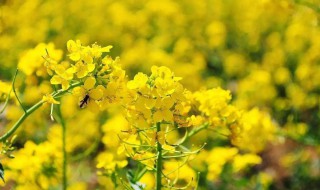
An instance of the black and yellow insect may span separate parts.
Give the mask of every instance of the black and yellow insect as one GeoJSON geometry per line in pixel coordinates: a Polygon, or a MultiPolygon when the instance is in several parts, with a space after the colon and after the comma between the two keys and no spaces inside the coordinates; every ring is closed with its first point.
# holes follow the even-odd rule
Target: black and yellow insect
{"type": "Polygon", "coordinates": [[[84,108],[85,105],[87,105],[90,99],[90,97],[87,93],[84,98],[80,101],[80,106],[79,104],[80,108],[84,108]]]}

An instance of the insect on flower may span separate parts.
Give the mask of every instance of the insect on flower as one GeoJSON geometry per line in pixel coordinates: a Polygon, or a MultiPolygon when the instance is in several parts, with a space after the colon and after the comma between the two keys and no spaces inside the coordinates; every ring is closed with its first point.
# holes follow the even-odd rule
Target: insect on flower
{"type": "Polygon", "coordinates": [[[80,106],[79,104],[80,108],[84,108],[84,105],[87,105],[90,98],[90,97],[87,93],[84,98],[80,101],[80,106]]]}

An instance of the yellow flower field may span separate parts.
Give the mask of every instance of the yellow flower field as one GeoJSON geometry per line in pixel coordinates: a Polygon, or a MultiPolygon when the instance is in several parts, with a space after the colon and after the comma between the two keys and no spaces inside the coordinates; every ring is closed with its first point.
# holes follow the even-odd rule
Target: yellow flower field
{"type": "Polygon", "coordinates": [[[0,189],[64,190],[109,189],[126,190],[195,189],[199,190],[268,189],[319,189],[320,183],[320,2],[316,0],[206,0],[202,1],[172,0],[139,0],[133,1],[85,0],[2,0],[0,4],[0,142],[2,146],[0,154],[0,189]]]}

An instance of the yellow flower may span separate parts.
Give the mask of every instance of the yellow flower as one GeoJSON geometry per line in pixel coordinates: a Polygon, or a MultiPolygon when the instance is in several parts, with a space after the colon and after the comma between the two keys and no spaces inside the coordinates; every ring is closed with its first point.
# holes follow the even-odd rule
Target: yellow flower
{"type": "Polygon", "coordinates": [[[158,132],[157,133],[157,138],[158,142],[162,145],[162,149],[166,150],[172,153],[175,151],[175,147],[167,144],[166,141],[166,133],[162,131],[158,132]]]}
{"type": "Polygon", "coordinates": [[[73,65],[74,70],[78,78],[83,78],[87,76],[90,72],[94,71],[95,67],[95,64],[91,63],[85,63],[81,61],[77,61],[75,65],[73,65]]]}
{"type": "Polygon", "coordinates": [[[37,71],[42,69],[43,67],[44,69],[44,61],[47,65],[49,60],[51,63],[60,61],[63,55],[62,50],[56,49],[53,43],[46,44],[42,43],[40,43],[33,49],[31,49],[25,52],[21,57],[18,64],[18,68],[24,73],[27,75],[31,75],[37,71]]]}
{"type": "MultiPolygon", "coordinates": [[[[218,87],[219,88],[213,88],[208,90],[195,92],[191,98],[190,98],[192,102],[197,108],[199,112],[200,110],[201,116],[206,119],[204,121],[208,122],[212,127],[221,126],[228,126],[240,119],[241,112],[233,106],[230,105],[231,96],[230,91],[222,89],[218,87]]],[[[189,118],[190,121],[193,118],[189,118]]],[[[200,121],[198,119],[198,124],[200,121]]]]}
{"type": "Polygon", "coordinates": [[[103,48],[95,43],[96,44],[93,44],[91,49],[91,53],[94,58],[99,58],[103,55],[101,54],[105,52],[110,52],[110,50],[112,47],[111,45],[104,47],[103,48]]]}
{"type": "Polygon", "coordinates": [[[213,149],[210,152],[209,156],[208,156],[206,161],[208,165],[208,174],[207,176],[208,180],[216,180],[222,171],[224,164],[233,159],[234,156],[238,154],[238,150],[237,148],[221,147],[217,147],[213,149]]]}
{"type": "Polygon", "coordinates": [[[122,139],[124,142],[119,147],[117,151],[118,154],[120,154],[124,153],[129,157],[133,156],[135,152],[134,151],[132,146],[130,145],[139,145],[141,141],[137,140],[137,135],[133,134],[129,136],[127,137],[129,138],[122,139]]]}
{"type": "Polygon", "coordinates": [[[178,86],[178,81],[182,79],[174,76],[174,75],[169,68],[163,66],[161,67],[153,66],[151,69],[152,73],[150,77],[154,79],[154,85],[157,90],[157,93],[162,97],[173,94],[178,86]]]}
{"type": "Polygon", "coordinates": [[[36,187],[33,189],[49,189],[49,187],[55,186],[59,184],[59,180],[58,180],[61,176],[62,154],[60,148],[57,144],[47,141],[37,144],[31,141],[27,141],[24,146],[24,148],[20,149],[15,153],[16,159],[11,159],[6,165],[11,169],[6,171],[6,175],[9,180],[13,180],[19,183],[19,186],[36,187]]]}
{"type": "Polygon", "coordinates": [[[131,122],[133,126],[142,129],[146,129],[150,127],[150,126],[149,122],[148,122],[151,117],[151,110],[147,109],[148,108],[143,107],[139,109],[135,109],[135,107],[130,107],[133,109],[128,109],[127,112],[127,116],[129,121],[131,122]]]}
{"type": "Polygon", "coordinates": [[[43,101],[49,104],[60,104],[60,102],[54,99],[51,94],[46,94],[48,95],[44,95],[42,99],[42,101],[43,101]]]}
{"type": "Polygon", "coordinates": [[[152,170],[154,169],[154,165],[156,157],[157,156],[153,153],[146,151],[144,152],[139,152],[134,155],[133,159],[138,161],[145,165],[146,166],[148,170],[152,170]]]}
{"type": "Polygon", "coordinates": [[[252,154],[246,154],[242,155],[237,155],[234,157],[232,165],[233,165],[233,171],[236,172],[237,172],[249,166],[250,165],[254,165],[259,164],[263,161],[262,160],[258,155],[252,154]]]}
{"type": "MultiPolygon", "coordinates": [[[[184,185],[186,185],[196,177],[196,173],[195,172],[189,165],[185,164],[181,161],[177,160],[170,160],[163,163],[164,168],[163,173],[172,180],[178,180],[176,179],[183,181],[184,185]]],[[[193,185],[192,183],[191,185],[193,185]]]]}
{"type": "Polygon", "coordinates": [[[223,110],[227,105],[227,104],[231,99],[230,91],[224,90],[220,88],[215,88],[208,90],[195,93],[195,96],[196,100],[200,102],[199,110],[208,116],[217,116],[220,110],[223,110]]]}
{"type": "Polygon", "coordinates": [[[198,116],[193,115],[186,120],[189,122],[189,126],[199,126],[204,123],[204,119],[203,117],[198,115],[198,116]]]}
{"type": "Polygon", "coordinates": [[[71,60],[76,61],[80,60],[81,56],[80,52],[81,50],[81,44],[80,40],[72,41],[74,40],[69,40],[67,43],[67,48],[70,53],[68,56],[69,56],[71,60]]]}
{"type": "Polygon", "coordinates": [[[122,158],[118,158],[111,152],[104,152],[100,154],[99,154],[97,158],[97,162],[98,162],[96,166],[98,168],[103,168],[107,170],[110,172],[114,171],[116,168],[116,167],[120,168],[124,168],[128,163],[128,161],[127,160],[122,158]]]}
{"type": "Polygon", "coordinates": [[[232,143],[242,149],[250,151],[256,153],[262,151],[268,142],[270,142],[275,139],[276,132],[277,128],[273,122],[269,114],[261,111],[257,108],[255,108],[247,112],[244,112],[238,124],[233,124],[231,127],[232,139],[232,143]]]}
{"type": "Polygon", "coordinates": [[[167,97],[157,101],[155,106],[157,110],[156,111],[153,115],[154,122],[169,121],[173,121],[173,114],[171,110],[170,110],[173,105],[174,105],[174,101],[171,97],[167,97]]]}
{"type": "Polygon", "coordinates": [[[140,89],[144,87],[145,87],[145,84],[146,86],[148,80],[148,76],[140,72],[136,75],[135,74],[134,80],[132,80],[127,83],[127,87],[130,89],[140,89]]]}
{"type": "Polygon", "coordinates": [[[98,99],[99,101],[103,96],[105,88],[101,85],[95,86],[96,82],[96,79],[93,77],[88,77],[85,81],[83,86],[74,88],[73,91],[74,95],[78,96],[79,98],[80,105],[81,109],[84,105],[87,105],[89,109],[93,111],[97,111],[97,109],[99,109],[98,99]]]}
{"type": "Polygon", "coordinates": [[[145,189],[148,190],[152,190],[154,189],[155,181],[155,176],[150,172],[146,172],[143,176],[139,181],[141,183],[146,185],[145,189]]]}
{"type": "Polygon", "coordinates": [[[63,90],[67,90],[69,87],[70,86],[69,81],[73,79],[73,75],[75,71],[73,70],[75,69],[71,68],[66,69],[65,66],[61,65],[57,65],[54,69],[55,69],[56,75],[53,76],[50,81],[51,84],[61,84],[63,90]]]}
{"type": "Polygon", "coordinates": [[[125,135],[129,135],[130,132],[126,133],[121,133],[121,131],[128,131],[129,129],[129,124],[127,120],[120,114],[110,118],[102,127],[102,131],[103,131],[105,135],[103,136],[102,141],[104,144],[108,149],[108,150],[112,149],[116,149],[120,146],[120,142],[118,136],[119,134],[121,138],[125,135]]]}

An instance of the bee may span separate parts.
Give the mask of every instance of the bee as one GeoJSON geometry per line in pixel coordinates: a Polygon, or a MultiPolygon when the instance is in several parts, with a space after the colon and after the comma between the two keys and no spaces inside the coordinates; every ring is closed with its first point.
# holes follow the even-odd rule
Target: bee
{"type": "Polygon", "coordinates": [[[84,98],[80,101],[80,106],[79,104],[80,108],[83,108],[85,104],[86,105],[87,105],[89,101],[90,98],[88,94],[86,94],[84,98]]]}

